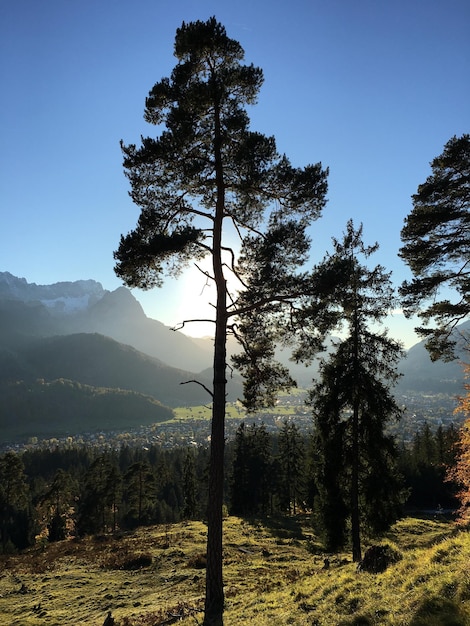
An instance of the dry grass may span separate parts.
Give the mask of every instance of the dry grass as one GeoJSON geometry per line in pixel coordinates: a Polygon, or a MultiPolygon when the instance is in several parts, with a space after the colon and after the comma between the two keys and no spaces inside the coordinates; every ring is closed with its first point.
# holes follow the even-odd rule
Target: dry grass
{"type": "MultiPolygon", "coordinates": [[[[470,539],[466,531],[456,531],[452,525],[443,521],[408,519],[398,523],[385,540],[404,557],[381,574],[358,573],[348,554],[330,556],[330,569],[323,569],[324,554],[312,535],[306,519],[300,518],[257,524],[230,517],[225,522],[224,568],[226,601],[225,625],[230,626],[275,626],[289,624],[300,626],[376,625],[405,626],[463,626],[470,623],[470,539]]],[[[112,610],[118,626],[157,626],[173,615],[187,616],[177,623],[185,626],[201,624],[205,582],[204,559],[206,528],[200,521],[171,526],[142,529],[130,535],[62,542],[18,556],[3,558],[0,579],[0,624],[11,626],[62,625],[66,623],[101,626],[108,610],[112,610]]]]}

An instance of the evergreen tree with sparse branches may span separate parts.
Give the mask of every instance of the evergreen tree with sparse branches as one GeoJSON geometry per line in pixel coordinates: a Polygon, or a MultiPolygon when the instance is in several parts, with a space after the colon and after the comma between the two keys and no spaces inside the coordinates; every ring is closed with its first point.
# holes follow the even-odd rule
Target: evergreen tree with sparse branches
{"type": "Polygon", "coordinates": [[[195,516],[198,508],[197,503],[197,491],[196,480],[193,456],[190,450],[188,450],[184,461],[183,472],[183,487],[184,507],[182,513],[182,517],[185,519],[193,519],[195,516]]]}
{"type": "Polygon", "coordinates": [[[26,548],[34,543],[34,534],[36,527],[36,520],[31,501],[29,488],[24,470],[24,465],[20,455],[13,452],[8,452],[0,457],[0,546],[3,553],[13,550],[26,548]]]}
{"type": "Polygon", "coordinates": [[[112,529],[115,525],[116,495],[114,488],[117,470],[114,461],[108,453],[103,453],[95,458],[87,470],[79,494],[77,510],[76,530],[79,535],[105,533],[112,529]]]}
{"type": "Polygon", "coordinates": [[[55,474],[51,483],[41,498],[41,504],[47,507],[46,517],[48,518],[48,538],[50,542],[64,540],[67,535],[67,521],[71,517],[70,512],[72,508],[76,490],[75,484],[69,473],[59,468],[55,474]]]}
{"type": "Polygon", "coordinates": [[[401,411],[391,392],[391,385],[397,380],[396,363],[403,353],[400,344],[388,337],[386,331],[379,332],[375,327],[393,307],[395,299],[389,275],[380,264],[371,270],[360,258],[367,260],[378,246],[364,246],[362,239],[362,227],[356,229],[350,220],[342,240],[333,240],[334,250],[315,270],[319,283],[325,285],[324,297],[302,312],[304,322],[318,323],[331,332],[341,330],[344,338],[335,340],[333,350],[321,363],[319,379],[310,392],[310,403],[313,409],[316,440],[319,446],[316,467],[320,506],[316,508],[330,547],[341,547],[348,518],[350,523],[353,560],[361,561],[361,534],[366,527],[372,532],[381,532],[397,518],[402,500],[402,489],[396,466],[397,451],[393,439],[384,431],[388,420],[400,417],[401,411]]]}
{"type": "Polygon", "coordinates": [[[123,478],[124,484],[125,498],[127,510],[125,517],[125,522],[128,527],[133,528],[138,526],[152,523],[154,520],[154,511],[156,506],[157,494],[157,486],[155,474],[147,461],[137,461],[128,468],[123,478]]]}

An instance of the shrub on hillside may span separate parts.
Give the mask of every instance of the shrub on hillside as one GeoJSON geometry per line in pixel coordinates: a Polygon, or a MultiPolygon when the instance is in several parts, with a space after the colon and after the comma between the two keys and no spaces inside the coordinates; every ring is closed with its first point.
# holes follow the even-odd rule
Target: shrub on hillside
{"type": "Polygon", "coordinates": [[[402,556],[400,553],[387,544],[375,545],[369,547],[366,551],[363,558],[358,565],[358,571],[362,571],[372,573],[380,573],[386,570],[388,566],[401,560],[402,556]]]}

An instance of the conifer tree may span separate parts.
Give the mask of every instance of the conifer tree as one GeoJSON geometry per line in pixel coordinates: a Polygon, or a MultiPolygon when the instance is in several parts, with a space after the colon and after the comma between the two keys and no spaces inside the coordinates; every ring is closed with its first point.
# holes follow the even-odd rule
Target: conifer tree
{"type": "Polygon", "coordinates": [[[182,513],[183,519],[192,519],[195,517],[197,510],[197,493],[196,480],[193,457],[190,450],[188,450],[184,461],[183,474],[183,487],[184,507],[182,513]]]}
{"type": "Polygon", "coordinates": [[[76,527],[79,535],[105,533],[115,526],[116,494],[114,487],[116,480],[116,473],[117,469],[109,454],[103,453],[98,456],[91,464],[86,473],[79,495],[76,527]]]}
{"type": "MultiPolygon", "coordinates": [[[[425,324],[415,329],[426,341],[426,346],[433,360],[439,358],[452,359],[457,337],[452,332],[456,325],[468,317],[470,312],[470,134],[465,134],[460,137],[453,136],[446,144],[442,153],[431,162],[432,173],[412,197],[413,208],[406,219],[401,234],[403,245],[399,254],[409,266],[413,274],[413,279],[402,284],[401,291],[405,313],[409,315],[417,314],[425,324]],[[431,321],[435,322],[435,327],[428,327],[431,321]]],[[[464,344],[468,344],[468,337],[463,337],[464,344]]]]}
{"type": "MultiPolygon", "coordinates": [[[[343,424],[337,419],[341,412],[341,406],[333,393],[320,395],[321,389],[318,382],[317,388],[312,389],[310,401],[315,408],[314,417],[314,431],[312,435],[312,471],[310,477],[313,483],[311,490],[313,497],[313,514],[314,524],[322,539],[326,550],[330,552],[334,552],[345,546],[349,508],[347,502],[348,493],[344,488],[344,470],[343,466],[345,438],[343,432],[343,424]]],[[[334,383],[334,379],[328,380],[329,368],[324,364],[322,374],[322,383],[326,391],[334,383]]]]}
{"type": "Polygon", "coordinates": [[[235,441],[233,466],[232,471],[231,498],[231,511],[238,515],[264,515],[268,512],[270,499],[271,447],[269,435],[264,424],[258,426],[253,423],[248,429],[243,422],[237,430],[235,441]]]}
{"type": "Polygon", "coordinates": [[[117,529],[120,515],[120,508],[122,501],[122,481],[123,483],[122,475],[116,462],[112,462],[107,480],[107,501],[111,509],[112,515],[112,532],[115,533],[117,529]]]}
{"type": "Polygon", "coordinates": [[[332,352],[322,360],[319,380],[311,390],[310,401],[313,408],[317,440],[320,447],[318,465],[318,488],[323,500],[320,512],[324,517],[324,528],[337,517],[337,527],[329,538],[330,544],[340,544],[345,526],[346,515],[350,518],[353,560],[361,560],[361,527],[368,525],[374,531],[381,531],[397,517],[401,491],[395,463],[396,452],[393,440],[385,432],[385,424],[392,418],[398,418],[401,412],[389,388],[397,378],[396,362],[402,355],[401,345],[388,337],[386,331],[378,332],[374,326],[393,308],[394,296],[389,274],[380,265],[370,270],[359,258],[367,259],[377,249],[377,245],[365,247],[362,240],[362,226],[356,230],[350,220],[342,241],[333,240],[334,250],[316,269],[317,280],[325,286],[324,297],[302,313],[330,331],[343,331],[344,338],[336,341],[332,352]]]}
{"type": "Polygon", "coordinates": [[[264,422],[257,426],[253,424],[250,429],[253,450],[252,453],[250,490],[255,504],[253,508],[256,514],[264,516],[268,513],[269,508],[272,464],[271,449],[271,439],[264,422]]]}
{"type": "Polygon", "coordinates": [[[456,448],[459,432],[452,424],[446,428],[439,426],[434,433],[427,422],[416,431],[410,444],[404,446],[400,452],[399,465],[408,490],[407,504],[412,507],[417,507],[426,509],[455,508],[455,484],[451,481],[444,480],[449,467],[454,467],[456,456],[456,448]]]}
{"type": "Polygon", "coordinates": [[[65,539],[67,535],[67,522],[69,509],[71,509],[74,495],[74,482],[69,474],[59,467],[53,479],[46,492],[41,499],[42,504],[45,504],[49,509],[47,513],[48,521],[48,535],[49,541],[59,541],[65,539]]]}
{"type": "Polygon", "coordinates": [[[290,514],[296,514],[298,505],[301,502],[305,487],[303,478],[305,473],[305,449],[301,435],[295,423],[285,420],[278,439],[280,476],[278,478],[281,507],[290,514]]]}
{"type": "Polygon", "coordinates": [[[245,423],[243,421],[237,429],[235,436],[233,461],[231,482],[230,505],[230,510],[233,515],[243,515],[249,512],[249,504],[247,501],[250,493],[249,488],[250,479],[249,472],[249,448],[247,431],[245,423]]]}
{"type": "Polygon", "coordinates": [[[34,538],[35,520],[31,506],[29,489],[24,471],[24,465],[20,456],[13,452],[8,452],[0,457],[0,532],[2,553],[7,552],[10,548],[21,549],[33,544],[34,538]]]}
{"type": "Polygon", "coordinates": [[[151,523],[153,519],[153,511],[156,505],[157,489],[156,478],[154,473],[148,462],[144,461],[137,461],[128,468],[124,476],[127,509],[126,522],[130,527],[151,523]]]}
{"type": "MultiPolygon", "coordinates": [[[[455,410],[458,413],[463,413],[466,418],[464,424],[461,426],[457,443],[457,457],[455,463],[447,468],[447,480],[457,482],[458,488],[457,497],[460,503],[457,520],[460,524],[467,525],[470,520],[470,382],[465,383],[466,394],[459,398],[459,403],[455,410]]],[[[464,366],[467,382],[470,377],[470,364],[464,366]]]]}
{"type": "MultiPolygon", "coordinates": [[[[220,626],[223,622],[222,531],[224,432],[226,392],[226,339],[236,317],[249,311],[254,319],[257,311],[274,303],[278,306],[299,293],[298,285],[289,280],[292,270],[305,261],[309,243],[305,228],[320,214],[325,202],[327,172],[318,164],[300,168],[293,167],[286,157],[278,154],[274,139],[250,130],[246,107],[255,103],[263,80],[262,69],[243,64],[244,52],[240,44],[227,36],[225,29],[215,18],[184,24],[176,32],[174,52],[178,61],[170,77],[155,84],[146,100],[145,119],[161,132],[157,138],[142,138],[142,146],[122,144],[125,170],[131,185],[131,197],[141,210],[137,228],[122,238],[115,254],[117,275],[130,287],[150,288],[161,285],[165,274],[174,277],[190,263],[197,263],[204,280],[215,284],[213,385],[206,388],[212,402],[205,615],[204,626],[220,626]],[[257,297],[247,302],[239,299],[239,293],[243,292],[245,273],[235,264],[236,249],[240,246],[245,258],[253,252],[249,262],[251,273],[259,271],[263,278],[257,297]],[[199,264],[205,258],[210,260],[210,270],[199,264]]],[[[283,371],[281,377],[272,367],[269,386],[290,384],[283,371]]]]}

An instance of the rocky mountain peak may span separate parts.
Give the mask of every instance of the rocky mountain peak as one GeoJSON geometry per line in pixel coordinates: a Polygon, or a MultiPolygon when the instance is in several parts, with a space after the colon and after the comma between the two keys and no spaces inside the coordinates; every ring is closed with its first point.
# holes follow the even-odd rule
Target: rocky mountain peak
{"type": "Polygon", "coordinates": [[[25,278],[18,278],[7,272],[0,272],[0,299],[19,300],[26,303],[39,302],[52,312],[59,314],[71,314],[88,308],[97,302],[107,293],[99,282],[92,280],[84,280],[61,282],[48,285],[39,285],[35,283],[28,283],[25,278]]]}
{"type": "Polygon", "coordinates": [[[105,292],[102,298],[93,306],[92,311],[93,315],[106,315],[119,312],[119,317],[124,318],[129,317],[138,319],[146,317],[143,308],[133,295],[130,290],[125,287],[120,287],[115,290],[105,292]]]}

